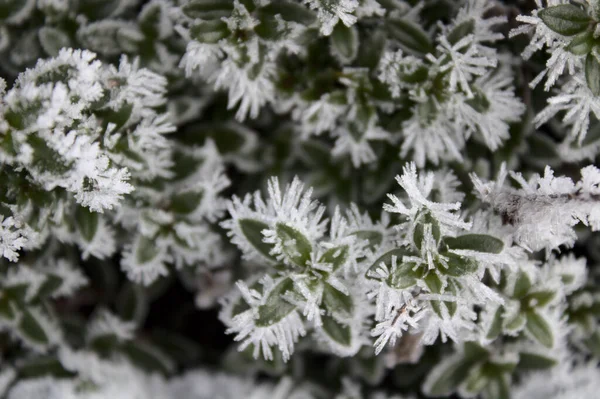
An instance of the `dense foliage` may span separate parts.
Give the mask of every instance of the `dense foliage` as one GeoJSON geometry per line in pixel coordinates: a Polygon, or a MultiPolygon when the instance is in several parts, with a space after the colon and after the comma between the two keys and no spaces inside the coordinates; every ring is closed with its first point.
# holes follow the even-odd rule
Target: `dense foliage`
{"type": "Polygon", "coordinates": [[[600,0],[0,0],[0,399],[81,399],[132,398],[233,399],[407,399],[411,398],[576,399],[597,397],[600,386],[600,250],[600,106],[600,0]]]}

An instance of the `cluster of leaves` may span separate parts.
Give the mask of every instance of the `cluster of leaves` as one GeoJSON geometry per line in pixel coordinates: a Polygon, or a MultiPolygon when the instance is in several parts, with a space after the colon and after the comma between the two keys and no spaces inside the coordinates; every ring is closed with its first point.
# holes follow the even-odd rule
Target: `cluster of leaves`
{"type": "Polygon", "coordinates": [[[595,161],[600,151],[600,1],[537,0],[533,3],[485,0],[0,0],[0,363],[0,398],[187,398],[400,399],[378,391],[394,387],[411,397],[553,398],[568,399],[597,396],[600,352],[600,294],[597,287],[600,170],[581,161],[595,161]],[[186,289],[196,295],[195,305],[205,310],[220,302],[219,320],[241,345],[222,349],[214,331],[223,332],[215,311],[189,313],[194,301],[186,289]],[[202,362],[243,376],[184,369],[198,366],[202,334],[209,336],[202,362]],[[185,337],[172,315],[198,324],[208,332],[185,337]],[[517,56],[520,34],[528,34],[522,57],[517,56]],[[256,189],[270,178],[266,198],[256,189]],[[280,380],[261,384],[263,373],[280,380]],[[296,174],[316,189],[306,191],[296,174]]]}

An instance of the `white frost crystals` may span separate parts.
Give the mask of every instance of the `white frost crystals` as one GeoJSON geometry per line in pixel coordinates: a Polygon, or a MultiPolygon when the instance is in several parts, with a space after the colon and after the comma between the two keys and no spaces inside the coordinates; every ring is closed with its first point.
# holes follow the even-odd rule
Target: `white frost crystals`
{"type": "Polygon", "coordinates": [[[514,228],[514,237],[517,242],[527,248],[534,250],[546,249],[551,250],[562,245],[572,246],[577,238],[574,228],[579,222],[589,226],[592,231],[598,231],[600,227],[600,170],[595,166],[591,165],[581,169],[581,180],[574,182],[568,177],[555,177],[551,167],[546,167],[543,177],[536,174],[527,180],[520,174],[511,172],[511,177],[522,187],[516,190],[505,183],[508,173],[503,166],[496,181],[485,183],[475,176],[471,176],[481,199],[507,218],[514,228]]]}

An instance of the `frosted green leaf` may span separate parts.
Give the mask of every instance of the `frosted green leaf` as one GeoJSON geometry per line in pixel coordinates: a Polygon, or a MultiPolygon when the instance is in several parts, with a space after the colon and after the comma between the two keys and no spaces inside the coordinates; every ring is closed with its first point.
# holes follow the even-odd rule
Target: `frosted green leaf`
{"type": "Polygon", "coordinates": [[[502,252],[504,246],[503,241],[493,236],[481,234],[468,234],[455,237],[444,237],[444,242],[451,249],[455,249],[470,250],[487,253],[493,253],[497,254],[502,252]]]}
{"type": "Polygon", "coordinates": [[[585,30],[591,21],[591,19],[583,9],[577,6],[570,4],[563,4],[546,8],[540,11],[538,15],[546,25],[552,30],[560,34],[567,36],[571,36],[576,34],[585,30]]]}
{"type": "Polygon", "coordinates": [[[277,323],[289,314],[296,309],[296,307],[281,297],[288,292],[293,290],[293,281],[289,278],[285,278],[274,287],[268,295],[265,304],[260,306],[258,309],[258,318],[256,321],[256,326],[269,326],[277,323]]]}
{"type": "Polygon", "coordinates": [[[260,254],[269,259],[276,260],[270,253],[274,245],[263,242],[263,237],[262,231],[269,228],[268,225],[260,221],[252,219],[241,219],[238,221],[241,230],[244,236],[248,241],[260,254]]]}
{"type": "Polygon", "coordinates": [[[534,311],[529,311],[526,316],[527,320],[526,325],[526,329],[531,335],[536,340],[546,347],[550,348],[553,346],[554,340],[552,330],[549,324],[543,316],[534,311]]]}

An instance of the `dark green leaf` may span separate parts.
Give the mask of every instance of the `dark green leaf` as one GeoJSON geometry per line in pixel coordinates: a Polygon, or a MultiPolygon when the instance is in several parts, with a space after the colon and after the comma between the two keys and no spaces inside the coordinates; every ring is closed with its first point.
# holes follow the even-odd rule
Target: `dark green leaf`
{"type": "Polygon", "coordinates": [[[383,262],[389,269],[391,266],[393,256],[396,256],[397,260],[397,263],[401,263],[404,256],[409,254],[407,248],[396,248],[387,252],[374,261],[372,265],[369,268],[366,274],[366,278],[374,278],[372,275],[379,267],[383,262]]]}
{"type": "Polygon", "coordinates": [[[457,43],[462,39],[467,36],[474,33],[475,27],[475,22],[472,18],[468,20],[463,22],[459,24],[448,34],[447,38],[449,42],[453,45],[457,43]]]}
{"type": "Polygon", "coordinates": [[[289,259],[299,266],[305,266],[310,259],[312,248],[311,242],[301,233],[293,227],[283,223],[276,223],[276,231],[277,237],[281,240],[284,254],[289,259]]]}
{"type": "Polygon", "coordinates": [[[61,30],[57,28],[49,26],[43,26],[38,32],[38,36],[42,47],[47,54],[51,56],[57,56],[61,48],[72,47],[72,43],[71,40],[67,34],[61,30]]]}
{"type": "Polygon", "coordinates": [[[34,314],[27,309],[23,309],[21,319],[18,328],[21,334],[28,340],[33,341],[37,344],[45,345],[49,344],[49,339],[43,327],[42,323],[35,318],[34,314]]]}
{"type": "Polygon", "coordinates": [[[262,230],[269,229],[268,225],[260,221],[252,219],[239,219],[238,223],[244,236],[253,247],[262,255],[266,258],[271,260],[275,260],[274,256],[270,254],[270,252],[274,245],[263,242],[263,237],[262,230]]]}
{"type": "Polygon", "coordinates": [[[152,239],[143,235],[140,235],[137,242],[136,255],[136,259],[139,264],[145,264],[151,261],[159,254],[160,250],[152,239]]]}
{"type": "Polygon", "coordinates": [[[181,192],[173,195],[171,199],[171,208],[175,213],[182,214],[188,214],[194,211],[200,204],[202,200],[203,196],[203,191],[188,191],[186,192],[181,192]]]}
{"type": "Polygon", "coordinates": [[[552,348],[554,342],[552,330],[549,324],[544,317],[537,313],[538,312],[530,311],[526,314],[527,319],[526,326],[526,330],[539,342],[543,345],[549,348],[552,348]]]}
{"type": "Polygon", "coordinates": [[[98,228],[99,220],[99,215],[97,212],[93,212],[86,208],[78,206],[75,212],[75,218],[79,232],[85,241],[92,242],[96,234],[98,228]]]}
{"type": "Polygon", "coordinates": [[[492,340],[499,336],[502,331],[503,317],[504,308],[501,306],[499,306],[494,314],[490,327],[486,336],[486,338],[492,340]]]}
{"type": "Polygon", "coordinates": [[[400,46],[405,50],[414,53],[427,54],[433,52],[433,45],[427,33],[417,24],[403,19],[394,18],[387,21],[387,28],[391,37],[399,42],[400,46]]]}
{"type": "Polygon", "coordinates": [[[443,254],[448,258],[447,266],[449,267],[446,268],[440,265],[439,267],[439,271],[447,275],[455,277],[459,277],[476,272],[478,268],[478,263],[474,259],[467,257],[460,256],[452,253],[443,254]]]}
{"type": "Polygon", "coordinates": [[[212,20],[210,21],[205,21],[199,22],[195,24],[190,27],[190,34],[192,38],[201,43],[212,44],[219,42],[222,39],[230,35],[230,32],[225,22],[218,20],[212,20]]]}
{"type": "Polygon", "coordinates": [[[591,92],[596,96],[600,96],[600,61],[592,54],[588,54],[587,58],[586,56],[585,71],[586,81],[591,92]]]}
{"type": "Polygon", "coordinates": [[[348,318],[352,316],[354,308],[352,298],[348,295],[341,292],[329,284],[325,282],[323,292],[323,303],[326,309],[330,312],[338,315],[344,318],[348,318]]]}
{"type": "Polygon", "coordinates": [[[164,374],[169,374],[174,370],[175,365],[169,357],[158,348],[147,343],[132,341],[128,341],[122,347],[123,353],[134,363],[144,369],[151,372],[160,372],[164,374]]]}
{"type": "Polygon", "coordinates": [[[324,332],[333,340],[339,344],[345,346],[350,346],[352,341],[351,330],[350,326],[341,324],[332,317],[326,315],[322,317],[323,327],[324,332]]]}
{"type": "Polygon", "coordinates": [[[518,367],[522,369],[530,370],[534,370],[547,369],[551,368],[557,364],[557,359],[547,356],[536,353],[524,352],[519,353],[519,360],[518,367]]]}
{"type": "Polygon", "coordinates": [[[332,265],[334,271],[338,270],[346,261],[349,253],[347,244],[339,247],[334,247],[328,250],[323,254],[319,260],[320,263],[327,263],[332,265]]]}
{"type": "Polygon", "coordinates": [[[523,272],[519,272],[514,285],[513,297],[518,298],[523,298],[529,291],[531,287],[531,281],[527,274],[523,272]]]}
{"type": "Polygon", "coordinates": [[[504,246],[503,241],[493,236],[481,234],[469,234],[456,237],[444,237],[444,242],[449,248],[457,250],[470,250],[487,253],[493,253],[497,254],[501,252],[504,246]]]}
{"type": "Polygon", "coordinates": [[[340,60],[344,64],[351,63],[357,56],[359,44],[359,38],[357,28],[354,26],[348,27],[343,24],[337,24],[334,29],[330,37],[332,51],[334,56],[340,60]]]}
{"type": "Polygon", "coordinates": [[[576,55],[582,56],[588,54],[591,50],[594,45],[594,40],[593,33],[589,30],[575,36],[567,46],[566,49],[572,53],[576,55]]]}
{"type": "Polygon", "coordinates": [[[546,25],[552,30],[560,34],[567,36],[571,36],[583,31],[587,28],[591,20],[587,13],[580,7],[570,4],[563,4],[546,8],[540,11],[538,15],[546,25]]]}
{"type": "Polygon", "coordinates": [[[233,10],[233,2],[229,0],[192,0],[183,6],[182,10],[185,15],[192,19],[199,19],[208,20],[212,19],[219,20],[223,17],[227,17],[230,16],[233,10]]]}
{"type": "Polygon", "coordinates": [[[260,306],[258,309],[259,318],[255,321],[257,326],[269,326],[278,322],[292,312],[296,307],[284,299],[283,300],[283,295],[292,290],[294,285],[292,280],[289,278],[285,278],[274,287],[268,295],[265,304],[260,306]]]}

